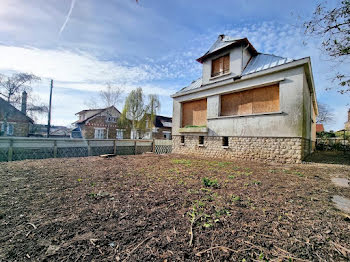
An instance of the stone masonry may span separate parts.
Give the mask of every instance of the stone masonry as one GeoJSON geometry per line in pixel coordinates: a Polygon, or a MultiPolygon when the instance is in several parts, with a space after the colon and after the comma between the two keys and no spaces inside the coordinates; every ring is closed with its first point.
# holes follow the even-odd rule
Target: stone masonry
{"type": "Polygon", "coordinates": [[[185,140],[184,144],[181,144],[181,136],[173,136],[173,153],[186,154],[209,157],[235,159],[285,163],[300,163],[310,151],[310,143],[307,139],[299,138],[258,137],[228,137],[229,145],[226,149],[222,145],[222,137],[204,136],[204,146],[199,146],[199,135],[185,135],[185,140]]]}

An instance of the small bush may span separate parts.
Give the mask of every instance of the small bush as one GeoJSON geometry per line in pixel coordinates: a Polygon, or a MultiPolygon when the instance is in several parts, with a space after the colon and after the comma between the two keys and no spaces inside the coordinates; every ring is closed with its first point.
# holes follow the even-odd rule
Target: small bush
{"type": "Polygon", "coordinates": [[[208,187],[219,188],[219,185],[217,179],[203,178],[203,183],[205,187],[208,187]]]}

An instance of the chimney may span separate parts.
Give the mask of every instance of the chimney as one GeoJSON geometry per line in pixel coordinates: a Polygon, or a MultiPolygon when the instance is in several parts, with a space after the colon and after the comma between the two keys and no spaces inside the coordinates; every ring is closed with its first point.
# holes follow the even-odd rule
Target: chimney
{"type": "Polygon", "coordinates": [[[22,93],[22,101],[21,108],[21,112],[26,115],[27,107],[27,93],[28,92],[24,91],[22,93]]]}
{"type": "Polygon", "coordinates": [[[225,36],[224,34],[220,34],[218,38],[221,40],[223,40],[225,36]]]}

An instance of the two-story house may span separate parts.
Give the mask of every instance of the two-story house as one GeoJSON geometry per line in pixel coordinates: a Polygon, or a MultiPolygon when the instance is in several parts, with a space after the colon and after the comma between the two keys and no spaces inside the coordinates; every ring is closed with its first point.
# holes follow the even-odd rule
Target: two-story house
{"type": "Polygon", "coordinates": [[[77,127],[72,130],[72,138],[97,139],[124,139],[124,129],[118,129],[117,121],[121,114],[114,106],[101,109],[95,109],[83,110],[75,114],[80,118],[76,122],[72,123],[77,127]]]}
{"type": "Polygon", "coordinates": [[[172,125],[173,147],[173,153],[196,154],[206,156],[260,160],[268,160],[280,162],[301,162],[313,149],[314,142],[316,137],[315,118],[318,113],[316,97],[310,57],[294,60],[272,55],[259,53],[247,39],[234,39],[221,34],[206,54],[196,60],[202,64],[202,77],[193,82],[173,95],[173,121],[172,125]]]}
{"type": "Polygon", "coordinates": [[[348,120],[345,124],[345,130],[350,131],[350,108],[348,111],[348,120]]]}
{"type": "Polygon", "coordinates": [[[32,126],[34,122],[31,118],[26,115],[27,111],[27,93],[24,91],[22,94],[21,110],[19,110],[8,102],[1,98],[0,99],[0,136],[8,136],[23,137],[27,137],[32,126]]]}

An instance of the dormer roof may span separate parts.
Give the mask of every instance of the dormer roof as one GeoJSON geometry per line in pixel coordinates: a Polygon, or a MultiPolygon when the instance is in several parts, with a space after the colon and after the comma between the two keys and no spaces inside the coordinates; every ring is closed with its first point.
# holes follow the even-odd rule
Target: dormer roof
{"type": "Polygon", "coordinates": [[[204,55],[197,59],[196,60],[201,63],[206,59],[211,56],[217,54],[235,46],[243,45],[248,47],[248,49],[251,53],[253,56],[258,54],[258,53],[254,47],[249,41],[247,38],[244,38],[236,39],[229,36],[221,35],[219,35],[218,38],[211,47],[204,55]]]}

